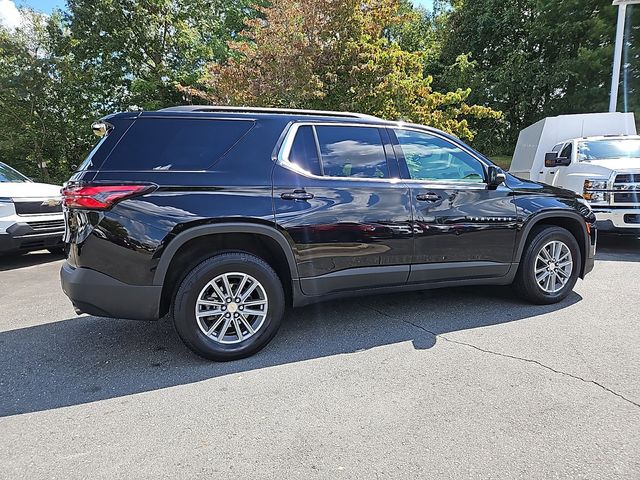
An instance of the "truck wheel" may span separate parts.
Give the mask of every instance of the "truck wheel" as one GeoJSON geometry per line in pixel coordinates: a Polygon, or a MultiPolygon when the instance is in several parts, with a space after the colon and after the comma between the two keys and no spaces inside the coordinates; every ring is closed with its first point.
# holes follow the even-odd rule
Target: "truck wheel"
{"type": "Polygon", "coordinates": [[[578,277],[582,260],[579,246],[575,238],[569,231],[560,227],[544,226],[535,227],[531,233],[524,251],[514,285],[518,293],[525,299],[537,304],[549,304],[556,303],[567,297],[574,287],[578,277]]]}
{"type": "Polygon", "coordinates": [[[216,255],[196,266],[184,279],[175,296],[173,310],[174,325],[180,337],[193,352],[207,359],[217,361],[231,361],[252,355],[267,345],[277,332],[284,314],[285,300],[282,283],[273,269],[263,260],[250,254],[233,252],[216,255]]]}

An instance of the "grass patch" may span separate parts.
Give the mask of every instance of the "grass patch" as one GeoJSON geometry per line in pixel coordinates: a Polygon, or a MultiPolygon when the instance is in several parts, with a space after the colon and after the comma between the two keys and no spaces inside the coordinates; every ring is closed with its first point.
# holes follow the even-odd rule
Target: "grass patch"
{"type": "Polygon", "coordinates": [[[494,155],[489,157],[492,161],[505,170],[509,170],[512,160],[512,156],[504,155],[494,155]]]}

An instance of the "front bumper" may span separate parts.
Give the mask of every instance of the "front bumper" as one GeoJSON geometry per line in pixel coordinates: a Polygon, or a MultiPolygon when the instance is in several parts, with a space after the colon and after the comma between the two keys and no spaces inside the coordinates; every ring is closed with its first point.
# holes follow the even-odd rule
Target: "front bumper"
{"type": "Polygon", "coordinates": [[[43,228],[39,225],[46,222],[34,222],[37,226],[27,223],[16,223],[7,228],[5,233],[0,233],[0,253],[24,252],[50,248],[60,248],[64,246],[62,239],[64,232],[64,227],[60,228],[43,228]]]}
{"type": "Polygon", "coordinates": [[[610,232],[634,234],[640,234],[640,209],[636,208],[637,209],[622,209],[600,210],[593,210],[596,216],[598,229],[602,232],[610,232]]]}
{"type": "Polygon", "coordinates": [[[159,316],[159,309],[162,290],[162,286],[138,286],[126,284],[100,272],[86,268],[75,268],[65,262],[60,271],[62,288],[73,304],[77,311],[95,316],[143,320],[157,320],[159,316]]]}

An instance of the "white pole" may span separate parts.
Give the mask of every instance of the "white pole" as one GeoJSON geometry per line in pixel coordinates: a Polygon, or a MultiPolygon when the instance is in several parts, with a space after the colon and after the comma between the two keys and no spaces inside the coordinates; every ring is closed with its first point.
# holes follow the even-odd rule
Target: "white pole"
{"type": "Polygon", "coordinates": [[[621,68],[624,37],[624,33],[627,3],[621,3],[619,6],[614,57],[612,80],[609,111],[612,112],[616,112],[621,68]]]}

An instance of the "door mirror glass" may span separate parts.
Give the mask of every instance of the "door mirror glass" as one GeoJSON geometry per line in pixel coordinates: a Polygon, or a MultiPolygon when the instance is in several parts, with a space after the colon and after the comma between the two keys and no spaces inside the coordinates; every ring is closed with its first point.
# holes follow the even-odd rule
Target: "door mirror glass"
{"type": "Polygon", "coordinates": [[[506,181],[506,175],[503,170],[498,167],[494,166],[489,166],[488,171],[488,183],[489,187],[496,187],[500,185],[506,181]]]}

